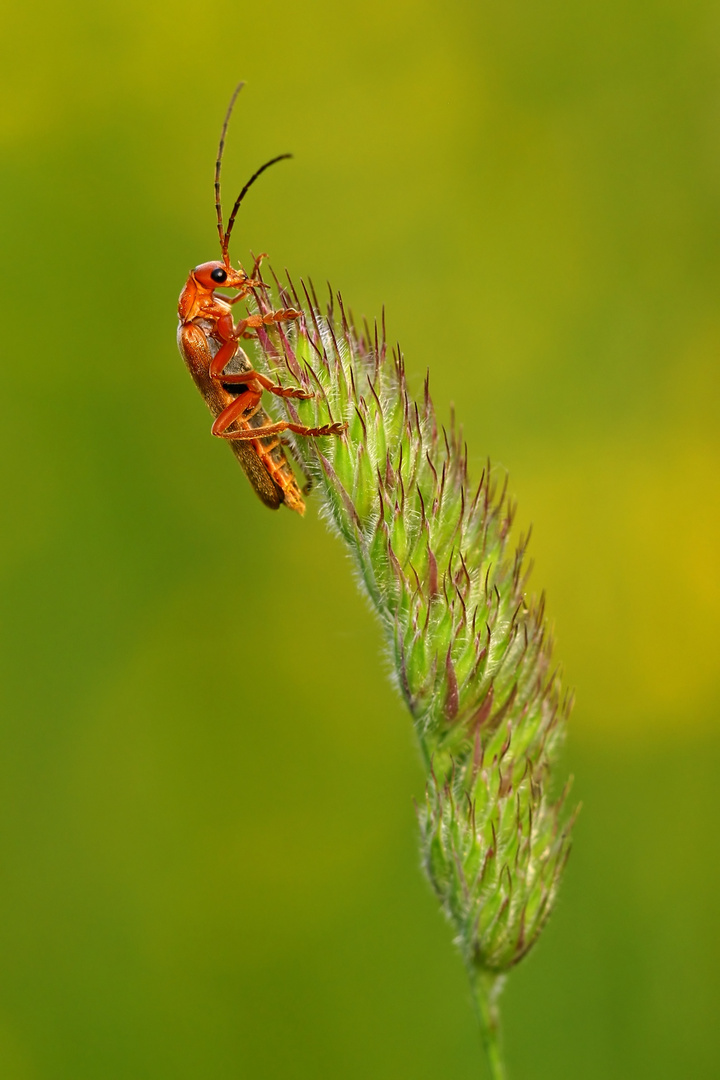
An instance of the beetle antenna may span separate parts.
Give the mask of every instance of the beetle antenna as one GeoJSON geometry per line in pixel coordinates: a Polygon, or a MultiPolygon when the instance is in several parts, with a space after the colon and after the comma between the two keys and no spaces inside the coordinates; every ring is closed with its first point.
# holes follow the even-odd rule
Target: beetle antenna
{"type": "Polygon", "coordinates": [[[221,134],[215,168],[215,203],[218,232],[225,263],[227,264],[227,246],[225,239],[221,202],[221,167],[226,135],[231,115],[237,98],[244,85],[242,80],[236,87],[232,95],[225,117],[221,134]]]}
{"type": "Polygon", "coordinates": [[[227,265],[228,262],[228,248],[230,236],[239,207],[248,190],[264,171],[277,162],[293,157],[291,153],[285,153],[274,158],[265,163],[256,171],[245,185],[239,195],[233,207],[224,236],[221,233],[221,246],[224,260],[227,265]]]}

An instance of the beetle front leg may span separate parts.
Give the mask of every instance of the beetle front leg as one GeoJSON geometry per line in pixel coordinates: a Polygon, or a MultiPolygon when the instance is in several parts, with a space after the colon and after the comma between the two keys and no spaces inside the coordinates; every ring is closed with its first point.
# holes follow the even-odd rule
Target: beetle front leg
{"type": "Polygon", "coordinates": [[[291,321],[301,317],[303,313],[293,308],[290,308],[259,314],[250,315],[239,321],[235,328],[234,332],[236,337],[245,336],[245,330],[258,328],[285,321],[291,321]]]}
{"type": "MultiPolygon", "coordinates": [[[[240,379],[232,380],[223,376],[224,369],[235,354],[240,339],[247,335],[245,331],[279,322],[292,320],[300,317],[302,313],[293,309],[284,309],[274,312],[269,312],[264,315],[251,315],[241,320],[235,326],[229,313],[216,322],[216,337],[222,342],[210,364],[209,373],[211,378],[221,381],[244,381],[240,379]]],[[[274,385],[268,379],[268,385],[262,384],[273,393],[278,391],[271,389],[274,385]]],[[[251,378],[255,378],[258,373],[252,372],[251,378]]],[[[280,396],[302,396],[281,394],[280,396]]]]}
{"type": "Polygon", "coordinates": [[[221,380],[223,377],[223,371],[226,366],[234,356],[238,347],[238,340],[234,337],[223,338],[221,345],[212,359],[209,368],[209,374],[212,379],[221,380]]]}

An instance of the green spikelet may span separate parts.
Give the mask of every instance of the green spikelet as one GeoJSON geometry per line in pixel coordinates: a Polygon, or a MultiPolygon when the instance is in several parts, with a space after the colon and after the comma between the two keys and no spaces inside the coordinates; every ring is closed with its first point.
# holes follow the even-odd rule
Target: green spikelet
{"type": "MultiPolygon", "coordinates": [[[[421,401],[409,397],[401,353],[386,349],[384,329],[358,331],[337,296],[322,316],[316,298],[291,286],[279,288],[278,303],[305,313],[294,325],[259,331],[260,362],[278,378],[296,381],[316,395],[310,401],[283,401],[289,418],[313,426],[344,419],[349,424],[344,437],[294,440],[295,454],[319,493],[328,519],[349,547],[361,579],[382,624],[398,687],[412,716],[427,770],[426,800],[419,813],[423,865],[455,933],[475,987],[491,1017],[496,978],[524,956],[536,940],[550,912],[569,849],[570,820],[547,795],[550,763],[561,739],[570,704],[551,665],[552,644],[544,620],[544,600],[526,594],[528,536],[520,537],[514,551],[508,542],[515,509],[507,497],[507,480],[488,465],[472,484],[468,475],[467,450],[453,416],[447,429],[438,425],[426,380],[421,401]]],[[[269,310],[270,297],[257,296],[261,311],[269,310]]]]}

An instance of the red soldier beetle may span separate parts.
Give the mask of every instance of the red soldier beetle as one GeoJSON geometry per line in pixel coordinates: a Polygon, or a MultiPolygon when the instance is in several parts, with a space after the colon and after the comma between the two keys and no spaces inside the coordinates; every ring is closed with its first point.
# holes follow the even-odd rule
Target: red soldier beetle
{"type": "Polygon", "coordinates": [[[238,210],[248,190],[266,169],[292,155],[283,154],[263,164],[244,186],[235,202],[226,229],[223,223],[220,183],[222,159],[227,129],[236,99],[244,84],[240,83],[234,91],[223,123],[215,169],[215,205],[222,260],[203,263],[193,268],[179,299],[178,347],[188,368],[213,416],[212,434],[228,441],[255,491],[266,506],[276,510],[282,503],[303,515],[306,506],[279,435],[286,430],[302,436],[341,435],[347,424],[333,423],[314,428],[284,420],[274,422],[262,408],[261,399],[264,390],[280,397],[307,399],[315,395],[299,387],[283,387],[255,369],[239,343],[258,328],[301,318],[302,312],[289,308],[248,315],[234,323],[232,305],[254,294],[254,290],[265,288],[264,283],[256,277],[263,254],[256,259],[251,274],[231,266],[228,252],[230,238],[238,210]],[[238,291],[231,297],[216,295],[215,290],[220,287],[238,291]]]}

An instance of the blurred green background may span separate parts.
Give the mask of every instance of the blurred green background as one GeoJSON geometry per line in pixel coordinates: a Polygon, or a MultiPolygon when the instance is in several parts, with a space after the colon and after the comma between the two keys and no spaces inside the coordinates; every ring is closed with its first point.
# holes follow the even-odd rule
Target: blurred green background
{"type": "Polygon", "coordinates": [[[247,79],[225,156],[228,199],[262,160],[289,149],[297,155],[254,187],[235,230],[234,258],[265,249],[277,267],[340,287],[356,315],[386,313],[417,389],[429,364],[439,413],[458,403],[476,474],[487,453],[509,469],[521,527],[534,522],[535,588],[547,588],[561,658],[578,698],[565,759],[584,807],[557,912],[535,952],[510,978],[503,1001],[507,1052],[512,1078],[716,1077],[720,1068],[718,890],[720,448],[717,289],[720,272],[720,13],[709,0],[506,3],[306,0],[303,5],[131,1],[117,5],[40,3],[5,8],[1,38],[2,256],[2,742],[0,786],[0,1075],[16,1080],[103,1078],[469,1078],[483,1075],[464,972],[417,862],[413,801],[424,785],[408,718],[387,680],[378,627],[355,589],[346,556],[317,517],[265,511],[219,440],[175,350],[176,299],[191,266],[217,256],[211,181],[219,127],[234,82],[247,79]]]}

